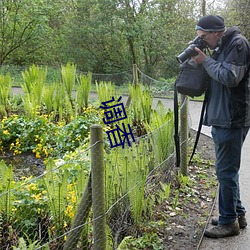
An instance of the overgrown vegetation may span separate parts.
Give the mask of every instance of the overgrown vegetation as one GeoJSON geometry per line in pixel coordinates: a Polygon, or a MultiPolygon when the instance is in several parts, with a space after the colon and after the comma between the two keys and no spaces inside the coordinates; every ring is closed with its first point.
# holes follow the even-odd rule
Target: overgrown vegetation
{"type": "MultiPolygon", "coordinates": [[[[120,93],[112,82],[96,82],[96,89],[98,100],[92,103],[88,101],[92,77],[91,73],[77,75],[75,66],[71,64],[62,67],[64,76],[64,84],[60,80],[51,84],[47,84],[46,69],[33,65],[23,72],[23,82],[21,86],[24,92],[23,96],[13,96],[9,90],[2,93],[7,101],[3,102],[6,112],[1,114],[0,129],[0,148],[3,158],[9,155],[15,156],[26,153],[44,161],[44,174],[36,177],[31,175],[17,176],[11,165],[7,165],[1,160],[0,173],[0,223],[1,245],[6,247],[30,249],[36,248],[51,249],[58,249],[63,247],[69,231],[84,189],[88,180],[90,172],[89,131],[92,124],[101,123],[106,131],[112,129],[112,125],[103,123],[104,112],[100,108],[103,102],[114,100],[115,105],[120,97],[120,93]],[[32,113],[25,108],[25,103],[29,103],[32,113]]],[[[181,205],[187,202],[193,202],[199,199],[192,191],[193,185],[189,178],[185,176],[174,177],[178,173],[173,170],[173,111],[167,110],[160,101],[152,110],[152,94],[149,88],[137,83],[137,85],[128,87],[131,98],[131,105],[126,107],[127,118],[117,122],[118,126],[130,124],[136,140],[130,146],[110,148],[107,136],[105,136],[105,185],[108,233],[107,249],[143,249],[152,245],[154,249],[164,249],[163,234],[162,230],[166,226],[164,210],[156,215],[155,211],[169,203],[173,213],[178,214],[181,205]],[[183,200],[183,193],[191,193],[190,199],[183,200]],[[159,230],[155,230],[154,222],[159,226],[159,230]]],[[[89,247],[92,243],[92,226],[91,221],[85,225],[79,247],[89,247]]],[[[214,182],[206,182],[207,188],[214,186],[214,182]]],[[[7,73],[2,79],[7,78],[8,85],[10,77],[7,73]]],[[[198,178],[203,179],[208,177],[197,174],[198,178]]]]}
{"type": "MultiPolygon", "coordinates": [[[[101,103],[119,97],[113,84],[104,82],[97,84],[98,101],[93,105],[88,102],[88,97],[90,92],[91,74],[78,76],[74,65],[68,64],[62,67],[62,81],[46,87],[46,69],[33,65],[22,73],[23,79],[21,86],[24,92],[22,99],[18,95],[19,102],[13,101],[15,98],[8,89],[7,99],[5,103],[8,113],[2,113],[0,132],[0,148],[3,155],[12,153],[13,156],[24,153],[33,153],[36,158],[43,158],[46,167],[44,175],[37,178],[32,175],[16,179],[11,166],[6,166],[2,160],[1,165],[1,194],[0,199],[1,209],[0,213],[2,217],[0,229],[2,237],[1,246],[7,246],[18,247],[18,244],[41,245],[53,247],[59,248],[64,245],[65,238],[60,236],[65,234],[69,229],[88,178],[90,168],[88,147],[90,125],[96,123],[102,123],[105,129],[110,129],[102,122],[103,112],[99,107],[101,103]],[[79,94],[83,95],[84,101],[79,98],[79,94]],[[74,87],[77,81],[79,86],[74,87]]],[[[152,114],[152,98],[148,89],[139,84],[135,87],[131,87],[131,96],[132,106],[127,108],[127,121],[123,120],[126,124],[131,123],[136,142],[131,147],[106,149],[106,206],[110,211],[108,222],[113,240],[113,246],[118,246],[124,236],[115,229],[121,223],[113,218],[121,216],[131,221],[129,232],[138,229],[143,219],[149,218],[150,199],[144,200],[147,179],[149,172],[153,167],[158,153],[165,149],[165,145],[158,143],[150,133],[157,133],[157,126],[167,126],[169,131],[173,128],[173,116],[172,112],[164,110],[160,102],[157,109],[161,110],[162,119],[152,114]],[[113,206],[118,200],[122,201],[121,205],[113,206]],[[147,130],[152,122],[155,129],[147,130]],[[134,105],[140,99],[141,105],[134,105]],[[146,138],[140,138],[142,134],[146,138]],[[151,146],[158,144],[158,147],[151,146]]],[[[169,144],[169,151],[173,145],[171,133],[161,134],[169,144]]],[[[165,153],[163,157],[169,157],[165,153]]]]}

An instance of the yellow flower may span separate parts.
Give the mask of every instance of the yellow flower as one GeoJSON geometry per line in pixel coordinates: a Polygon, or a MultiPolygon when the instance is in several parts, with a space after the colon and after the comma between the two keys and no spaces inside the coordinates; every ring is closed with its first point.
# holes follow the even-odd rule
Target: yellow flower
{"type": "Polygon", "coordinates": [[[43,147],[43,150],[42,150],[46,157],[48,157],[48,155],[49,155],[46,147],[43,147]]]}
{"type": "Polygon", "coordinates": [[[16,155],[21,154],[23,152],[21,151],[20,151],[16,149],[16,151],[15,149],[13,154],[16,155]]]}
{"type": "Polygon", "coordinates": [[[16,212],[17,210],[17,208],[13,207],[12,210],[12,212],[16,212]]]}
{"type": "Polygon", "coordinates": [[[15,145],[14,143],[11,143],[10,148],[11,151],[15,145]]]}
{"type": "Polygon", "coordinates": [[[65,212],[64,211],[65,215],[66,215],[70,217],[71,218],[75,217],[74,216],[73,207],[72,205],[68,205],[65,212]]]}
{"type": "Polygon", "coordinates": [[[3,133],[5,135],[9,135],[10,134],[8,130],[4,130],[3,133]]]}
{"type": "Polygon", "coordinates": [[[41,193],[37,194],[35,196],[35,194],[31,196],[37,201],[40,201],[41,199],[41,193]]]}
{"type": "Polygon", "coordinates": [[[36,152],[36,158],[39,158],[37,159],[41,158],[41,156],[39,152],[36,152]]]}
{"type": "Polygon", "coordinates": [[[33,191],[37,190],[37,185],[33,183],[30,183],[30,184],[26,186],[26,189],[29,191],[33,191]]]}
{"type": "Polygon", "coordinates": [[[71,199],[72,203],[76,203],[76,196],[74,195],[72,195],[71,199]]]}

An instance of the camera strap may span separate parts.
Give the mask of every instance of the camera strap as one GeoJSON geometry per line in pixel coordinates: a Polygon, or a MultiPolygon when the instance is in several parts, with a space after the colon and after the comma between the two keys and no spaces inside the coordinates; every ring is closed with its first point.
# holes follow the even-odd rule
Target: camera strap
{"type": "Polygon", "coordinates": [[[192,153],[190,157],[189,164],[191,164],[193,156],[194,156],[198,143],[202,127],[203,119],[204,115],[207,102],[207,97],[208,91],[205,91],[205,94],[202,106],[200,117],[198,128],[196,135],[196,137],[192,153]]]}

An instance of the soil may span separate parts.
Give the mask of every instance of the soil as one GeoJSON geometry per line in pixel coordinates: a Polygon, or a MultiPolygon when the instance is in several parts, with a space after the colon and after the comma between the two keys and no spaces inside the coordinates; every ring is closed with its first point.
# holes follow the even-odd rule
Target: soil
{"type": "Polygon", "coordinates": [[[0,156],[0,160],[4,160],[5,164],[8,165],[12,165],[14,174],[15,180],[19,180],[22,176],[28,177],[32,175],[33,176],[38,176],[42,174],[45,170],[45,166],[43,162],[43,159],[40,159],[36,158],[34,154],[30,153],[21,153],[23,154],[13,156],[13,152],[8,152],[3,155],[0,156]]]}
{"type": "MultiPolygon", "coordinates": [[[[173,209],[173,202],[165,203],[165,205],[157,208],[167,215],[167,227],[160,229],[159,234],[163,236],[164,250],[192,250],[199,249],[203,237],[203,233],[205,229],[211,213],[214,207],[217,190],[217,185],[218,185],[215,173],[214,162],[215,162],[214,145],[212,139],[205,135],[201,134],[197,148],[196,155],[193,164],[189,165],[188,175],[191,180],[191,184],[187,184],[185,188],[180,187],[180,185],[176,184],[176,190],[179,190],[179,200],[176,209],[173,209]]],[[[195,138],[195,132],[191,130],[191,141],[190,146],[193,147],[193,138],[195,138]]],[[[172,194],[172,200],[174,200],[177,194],[172,194]]]]}

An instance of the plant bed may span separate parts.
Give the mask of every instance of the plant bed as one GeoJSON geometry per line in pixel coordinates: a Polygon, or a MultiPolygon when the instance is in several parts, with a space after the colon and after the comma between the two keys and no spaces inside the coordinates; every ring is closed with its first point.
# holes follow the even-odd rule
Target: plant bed
{"type": "MultiPolygon", "coordinates": [[[[161,183],[162,186],[154,186],[153,188],[149,185],[146,195],[151,197],[155,195],[153,209],[153,215],[148,219],[143,221],[140,226],[135,228],[133,221],[128,213],[128,220],[123,222],[126,226],[123,237],[115,249],[150,249],[154,250],[169,249],[175,250],[184,249],[197,249],[201,240],[206,223],[213,205],[217,189],[217,183],[215,175],[215,170],[213,165],[214,157],[214,151],[212,139],[204,135],[201,135],[196,154],[194,158],[194,163],[189,166],[188,176],[185,177],[178,174],[178,170],[173,167],[171,176],[167,175],[161,175],[157,173],[159,180],[153,180],[154,184],[161,183]],[[167,193],[166,188],[167,183],[171,183],[171,190],[167,193]],[[168,180],[162,178],[162,176],[168,176],[168,180]],[[159,193],[159,188],[162,188],[162,194],[159,193]]],[[[25,153],[17,156],[10,156],[9,159],[11,164],[19,163],[23,160],[26,169],[28,165],[37,167],[37,171],[44,171],[44,167],[42,163],[42,159],[37,159],[34,154],[29,154],[25,153]]],[[[191,130],[191,138],[194,138],[194,132],[191,130]]],[[[116,222],[112,221],[110,226],[113,227],[116,222]]],[[[121,218],[115,218],[117,222],[121,218]]],[[[173,165],[173,161],[169,163],[173,165]]],[[[190,142],[190,147],[193,145],[190,142]]]]}

